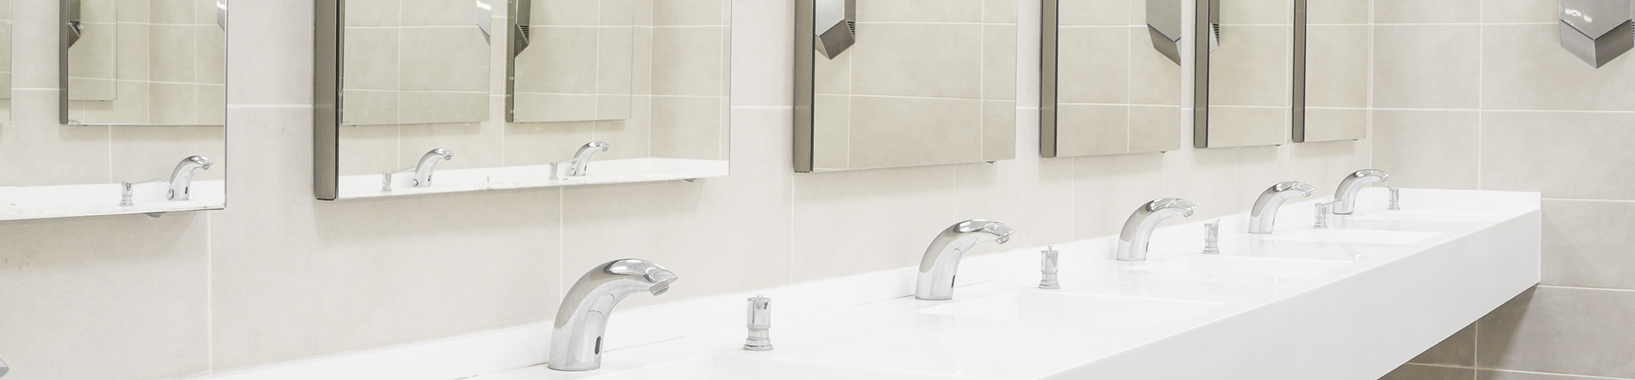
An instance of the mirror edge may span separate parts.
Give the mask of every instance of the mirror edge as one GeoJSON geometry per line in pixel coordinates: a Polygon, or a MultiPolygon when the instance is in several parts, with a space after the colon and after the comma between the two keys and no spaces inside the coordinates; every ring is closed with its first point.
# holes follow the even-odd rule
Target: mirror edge
{"type": "Polygon", "coordinates": [[[1201,149],[1208,148],[1209,96],[1209,86],[1210,44],[1197,42],[1210,40],[1212,28],[1211,21],[1211,8],[1214,0],[1196,0],[1194,16],[1194,22],[1195,30],[1193,42],[1194,48],[1193,93],[1194,97],[1193,106],[1193,142],[1194,148],[1201,149]]]}
{"type": "Polygon", "coordinates": [[[1291,140],[1295,143],[1306,143],[1306,109],[1307,63],[1307,46],[1308,0],[1294,0],[1293,43],[1292,83],[1291,114],[1291,140]]]}
{"type": "Polygon", "coordinates": [[[1059,50],[1058,36],[1059,32],[1059,0],[1042,0],[1040,60],[1041,69],[1040,73],[1039,114],[1040,139],[1039,144],[1041,158],[1058,158],[1057,92],[1059,64],[1058,60],[1059,50]]]}
{"type": "Polygon", "coordinates": [[[814,143],[814,115],[815,85],[814,20],[815,4],[814,0],[795,0],[793,43],[794,52],[793,137],[793,168],[796,173],[812,173],[814,169],[815,154],[814,143]]]}
{"type": "Polygon", "coordinates": [[[314,36],[313,129],[314,157],[313,166],[315,198],[319,200],[334,201],[338,195],[338,130],[341,117],[341,81],[340,72],[344,58],[340,49],[343,45],[344,11],[345,0],[315,0],[314,36]]]}

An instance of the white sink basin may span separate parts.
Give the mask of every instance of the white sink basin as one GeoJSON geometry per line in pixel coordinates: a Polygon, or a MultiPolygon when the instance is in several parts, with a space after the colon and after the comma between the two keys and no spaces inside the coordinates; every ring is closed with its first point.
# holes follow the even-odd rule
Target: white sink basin
{"type": "Polygon", "coordinates": [[[580,372],[566,372],[550,370],[541,366],[498,374],[476,376],[475,380],[642,380],[655,379],[678,380],[756,380],[765,379],[810,380],[845,379],[861,378],[919,380],[970,380],[970,377],[840,365],[833,364],[759,357],[756,353],[722,353],[651,365],[646,365],[622,371],[604,361],[604,368],[596,371],[580,372]]]}
{"type": "Polygon", "coordinates": [[[1106,327],[1115,330],[1137,330],[1204,314],[1220,304],[1213,302],[1173,300],[1138,297],[1106,296],[1064,292],[1057,290],[1029,290],[1023,292],[1002,294],[964,300],[957,300],[940,305],[918,309],[916,313],[950,316],[961,318],[978,318],[1037,323],[1068,323],[1106,327]]]}
{"type": "Polygon", "coordinates": [[[1356,220],[1401,221],[1449,223],[1484,223],[1497,221],[1503,218],[1494,215],[1473,213],[1435,212],[1411,211],[1380,211],[1352,218],[1356,220]]]}
{"type": "Polygon", "coordinates": [[[1277,241],[1342,243],[1353,244],[1371,244],[1402,245],[1413,244],[1440,235],[1439,233],[1429,232],[1375,231],[1361,230],[1307,229],[1288,233],[1279,234],[1266,238],[1266,240],[1277,241]]]}
{"type": "Polygon", "coordinates": [[[1158,261],[1128,267],[1124,270],[1136,271],[1197,274],[1217,276],[1232,276],[1298,279],[1320,277],[1341,269],[1353,263],[1345,261],[1242,257],[1211,255],[1197,255],[1180,258],[1158,261]]]}

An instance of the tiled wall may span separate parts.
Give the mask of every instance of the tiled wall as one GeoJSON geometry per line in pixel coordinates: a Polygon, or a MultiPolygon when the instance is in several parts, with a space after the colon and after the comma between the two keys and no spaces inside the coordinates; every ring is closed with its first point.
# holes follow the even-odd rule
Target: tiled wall
{"type": "Polygon", "coordinates": [[[1289,141],[1292,74],[1293,4],[1291,0],[1221,0],[1220,5],[1220,47],[1210,54],[1209,113],[1209,147],[1225,147],[1279,144],[1289,141]]]}
{"type": "MultiPolygon", "coordinates": [[[[92,0],[81,3],[86,34],[70,50],[71,74],[70,99],[79,100],[70,104],[70,118],[81,123],[96,124],[218,126],[225,122],[225,31],[216,22],[216,0],[92,0]]],[[[27,3],[29,7],[50,5],[27,3]]],[[[214,138],[219,148],[219,133],[214,138]]]]}
{"type": "Polygon", "coordinates": [[[1543,192],[1544,199],[1543,279],[1541,285],[1513,300],[1386,378],[1391,379],[1573,380],[1586,379],[1635,379],[1635,261],[1629,254],[1635,220],[1635,181],[1617,171],[1635,161],[1628,146],[1635,138],[1635,55],[1628,54],[1596,70],[1559,47],[1555,0],[1376,0],[1374,147],[1375,166],[1394,174],[1390,181],[1400,186],[1543,192]]]}
{"type": "Polygon", "coordinates": [[[1178,136],[1182,127],[1182,65],[1168,58],[1154,48],[1147,24],[1146,0],[1109,1],[1099,0],[1061,0],[1059,6],[1057,91],[1058,99],[1058,157],[1166,151],[1180,148],[1178,136]]]}
{"type": "Polygon", "coordinates": [[[903,0],[867,1],[856,2],[856,44],[832,59],[816,54],[814,58],[814,164],[818,170],[855,169],[1001,160],[1014,157],[1017,59],[1017,9],[1015,0],[903,0]]]}
{"type": "MultiPolygon", "coordinates": [[[[225,211],[171,214],[159,219],[128,216],[0,223],[0,354],[14,368],[7,380],[74,379],[169,379],[302,358],[382,347],[550,320],[565,288],[590,266],[619,257],[651,258],[683,276],[665,296],[627,298],[625,308],[915,265],[934,233],[959,220],[978,217],[1002,220],[1021,230],[1010,245],[981,247],[982,253],[1113,234],[1139,203],[1161,196],[1187,197],[1202,206],[1192,221],[1246,210],[1266,185],[1290,179],[1332,189],[1345,173],[1369,164],[1370,141],[1303,144],[1042,160],[1037,154],[1038,1],[1021,1],[1014,161],[806,174],[792,173],[792,1],[741,0],[732,3],[732,176],[717,179],[335,202],[314,201],[311,182],[311,1],[235,1],[230,54],[229,137],[234,162],[225,211]]],[[[0,154],[13,161],[10,133],[76,131],[55,125],[51,92],[20,90],[18,128],[0,128],[0,154]]],[[[19,27],[19,52],[51,58],[50,22],[27,21],[19,27]]],[[[47,88],[55,65],[23,66],[22,87],[47,88]]],[[[711,0],[664,0],[680,7],[711,0]]]]}
{"type": "MultiPolygon", "coordinates": [[[[38,186],[139,181],[168,176],[179,161],[190,155],[202,155],[214,161],[213,169],[196,172],[196,180],[221,180],[230,166],[225,155],[225,131],[220,125],[188,126],[65,126],[57,123],[57,30],[58,10],[56,2],[15,2],[10,9],[12,16],[10,36],[12,76],[11,102],[17,106],[8,124],[0,128],[0,186],[38,186]],[[42,157],[49,157],[53,165],[42,165],[42,157]]],[[[176,54],[149,41],[155,55],[140,47],[121,51],[125,73],[148,75],[150,66],[162,64],[172,68],[188,68],[163,75],[199,78],[196,88],[216,87],[196,94],[222,90],[222,82],[208,83],[206,54],[176,54]],[[198,66],[187,64],[198,58],[198,66]]],[[[184,50],[194,45],[204,52],[209,44],[192,45],[194,36],[207,36],[209,28],[216,28],[213,13],[193,19],[194,26],[171,25],[121,24],[131,31],[125,41],[146,41],[157,30],[175,31],[174,35],[188,35],[188,28],[198,33],[168,47],[184,50]]],[[[150,17],[146,11],[167,3],[184,9],[186,5],[215,2],[204,0],[168,1],[122,0],[122,17],[150,17]]],[[[118,103],[131,114],[147,117],[149,101],[118,103]]],[[[222,98],[217,96],[213,110],[218,124],[225,113],[222,98]]],[[[199,122],[208,123],[210,106],[198,105],[199,122]]],[[[75,108],[106,106],[117,102],[75,102],[75,108]]],[[[146,87],[146,80],[122,81],[121,88],[146,87]]],[[[176,109],[195,110],[192,102],[173,102],[176,109]]],[[[153,114],[185,118],[185,113],[162,111],[153,114]]],[[[217,73],[226,59],[217,54],[217,73]]],[[[148,121],[172,119],[168,116],[148,121]]],[[[183,17],[194,14],[182,11],[183,17]]]]}
{"type": "MultiPolygon", "coordinates": [[[[540,27],[532,31],[534,39],[517,62],[527,64],[532,55],[566,51],[570,57],[582,53],[562,45],[567,38],[554,38],[563,30],[590,31],[588,51],[597,51],[595,40],[605,28],[608,38],[632,39],[630,73],[622,84],[614,75],[585,82],[598,89],[625,86],[639,96],[629,96],[627,118],[577,117],[579,109],[599,110],[598,102],[576,106],[574,112],[560,112],[585,121],[534,123],[504,123],[507,25],[505,12],[495,12],[492,21],[497,33],[486,43],[468,11],[471,1],[437,0],[393,0],[379,4],[369,1],[349,1],[348,8],[382,9],[391,14],[411,14],[391,7],[399,1],[434,1],[450,9],[435,12],[452,24],[432,29],[454,30],[480,48],[483,84],[478,92],[489,100],[482,103],[481,116],[462,119],[484,121],[423,124],[348,125],[340,127],[341,175],[374,174],[412,167],[425,152],[438,147],[453,151],[455,159],[438,165],[439,169],[453,169],[546,164],[568,160],[579,147],[592,140],[610,143],[610,151],[596,155],[598,160],[654,157],[722,160],[727,155],[729,46],[727,0],[603,0],[595,3],[578,0],[534,1],[534,23],[565,23],[561,9],[605,7],[603,15],[630,14],[633,18],[633,32],[615,36],[617,28],[540,27]],[[628,12],[610,11],[629,6],[628,12]]],[[[537,94],[520,94],[516,102],[519,120],[541,120],[562,109],[540,102],[537,94]]],[[[569,77],[553,75],[543,78],[530,68],[517,70],[519,90],[551,86],[552,80],[569,77]]],[[[352,59],[357,54],[348,52],[347,65],[361,72],[373,72],[365,67],[392,67],[392,61],[368,63],[352,59]]],[[[598,58],[578,62],[594,64],[584,72],[596,73],[598,58]]],[[[551,61],[550,66],[572,63],[551,61]]]]}
{"type": "MultiPolygon", "coordinates": [[[[631,113],[632,74],[638,58],[642,67],[651,67],[651,50],[646,48],[637,55],[634,48],[637,32],[643,33],[644,47],[651,47],[652,29],[650,16],[638,30],[634,16],[636,3],[648,8],[643,15],[651,15],[652,1],[618,0],[553,0],[535,2],[531,5],[530,40],[538,48],[524,49],[515,59],[515,120],[533,122],[620,120],[629,118],[631,113]]],[[[651,87],[644,83],[644,90],[651,87]]]]}
{"type": "MultiPolygon", "coordinates": [[[[12,84],[11,53],[12,13],[10,0],[0,0],[0,22],[0,40],[6,41],[0,44],[0,89],[10,89],[12,84]]],[[[9,122],[11,114],[11,91],[0,90],[0,122],[9,122]]]]}

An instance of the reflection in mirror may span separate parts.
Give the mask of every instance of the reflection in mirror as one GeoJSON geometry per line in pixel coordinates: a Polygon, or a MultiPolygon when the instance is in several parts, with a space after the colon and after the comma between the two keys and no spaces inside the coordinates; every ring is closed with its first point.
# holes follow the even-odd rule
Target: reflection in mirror
{"type": "Polygon", "coordinates": [[[1295,0],[1297,18],[1295,33],[1295,77],[1293,142],[1306,142],[1354,140],[1365,137],[1368,122],[1370,42],[1372,28],[1369,18],[1370,0],[1295,0]]]}
{"type": "Polygon", "coordinates": [[[1195,37],[1213,39],[1210,45],[1194,45],[1198,70],[1195,85],[1194,144],[1196,148],[1232,147],[1281,144],[1287,141],[1291,115],[1293,6],[1290,0],[1196,0],[1195,37]]]}
{"type": "Polygon", "coordinates": [[[1111,2],[1094,0],[1044,0],[1041,100],[1041,155],[1046,158],[1165,151],[1179,149],[1182,124],[1182,70],[1179,46],[1183,31],[1183,0],[1124,0],[1111,2]],[[1143,13],[1130,12],[1131,9],[1146,9],[1143,13]]]}
{"type": "Polygon", "coordinates": [[[12,52],[11,45],[11,37],[13,33],[13,12],[10,0],[0,0],[0,125],[11,120],[12,81],[11,56],[12,52]]]}
{"type": "Polygon", "coordinates": [[[796,78],[795,111],[795,171],[806,172],[991,161],[1015,158],[1016,31],[1016,1],[927,2],[918,6],[905,6],[889,0],[797,0],[795,43],[796,78]]]}
{"type": "MultiPolygon", "coordinates": [[[[64,87],[50,90],[19,89],[14,96],[37,105],[58,100],[57,116],[65,122],[56,129],[10,127],[4,134],[7,153],[30,157],[52,157],[51,161],[11,159],[0,172],[0,220],[30,219],[123,214],[146,214],[157,217],[168,212],[220,209],[225,205],[225,4],[214,0],[156,1],[138,0],[82,0],[55,2],[18,2],[8,15],[53,15],[52,20],[32,25],[57,26],[59,55],[66,62],[44,57],[21,60],[24,69],[45,72],[55,69],[64,87]]],[[[6,22],[7,35],[14,23],[6,22]]]]}
{"type": "Polygon", "coordinates": [[[68,100],[65,124],[97,125],[212,126],[218,131],[225,122],[225,21],[217,12],[226,0],[146,1],[137,0],[65,0],[67,24],[63,39],[67,49],[68,100]]]}
{"type": "Polygon", "coordinates": [[[517,0],[517,31],[522,33],[511,67],[514,71],[510,122],[536,122],[622,120],[630,117],[635,34],[632,2],[628,0],[575,0],[575,2],[593,4],[600,2],[600,6],[570,6],[568,1],[517,0]],[[533,49],[527,49],[527,45],[538,45],[533,49]]]}
{"type": "Polygon", "coordinates": [[[318,42],[315,53],[315,194],[322,201],[469,191],[698,179],[727,175],[730,41],[730,1],[604,0],[391,0],[381,1],[321,0],[318,4],[318,42]],[[330,89],[344,76],[345,96],[330,89]]]}

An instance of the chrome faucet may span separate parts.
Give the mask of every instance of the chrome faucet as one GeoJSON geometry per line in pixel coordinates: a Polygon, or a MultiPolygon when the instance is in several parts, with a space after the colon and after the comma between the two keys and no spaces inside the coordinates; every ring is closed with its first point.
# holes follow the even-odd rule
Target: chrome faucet
{"type": "Polygon", "coordinates": [[[937,235],[924,254],[918,271],[915,298],[922,300],[951,300],[958,265],[963,255],[977,245],[990,242],[1005,244],[1016,231],[1003,223],[977,219],[955,223],[937,235]]]}
{"type": "Polygon", "coordinates": [[[1176,198],[1161,198],[1149,202],[1141,206],[1129,217],[1121,231],[1117,248],[1117,261],[1145,261],[1149,246],[1151,234],[1163,220],[1178,215],[1189,217],[1196,211],[1197,205],[1184,199],[1176,198]]]}
{"type": "Polygon", "coordinates": [[[210,160],[204,157],[195,155],[185,158],[175,167],[171,176],[170,187],[167,196],[168,199],[178,201],[186,201],[190,199],[190,190],[191,184],[195,171],[199,169],[209,170],[213,164],[210,160]]]}
{"type": "Polygon", "coordinates": [[[1296,181],[1289,181],[1276,184],[1265,190],[1259,197],[1250,211],[1250,220],[1249,233],[1256,234],[1272,234],[1276,215],[1280,207],[1288,200],[1295,197],[1309,197],[1315,189],[1310,185],[1296,181]]]}
{"type": "Polygon", "coordinates": [[[568,177],[578,177],[585,176],[587,172],[587,167],[593,155],[598,152],[606,152],[610,147],[607,143],[596,141],[591,141],[580,148],[576,153],[573,159],[567,162],[571,163],[568,169],[568,177]]]}
{"type": "Polygon", "coordinates": [[[557,313],[552,334],[548,365],[550,369],[564,371],[585,371],[599,368],[607,319],[620,301],[633,293],[647,291],[656,296],[664,293],[679,276],[655,263],[639,259],[622,259],[608,262],[597,266],[582,276],[566,294],[557,313]]]}
{"type": "Polygon", "coordinates": [[[412,183],[414,187],[430,187],[432,183],[432,176],[437,164],[443,161],[452,160],[452,155],[450,151],[442,148],[437,148],[429,151],[419,160],[415,169],[415,176],[412,183]]]}
{"type": "Polygon", "coordinates": [[[1368,184],[1383,182],[1389,177],[1388,173],[1373,169],[1363,169],[1350,174],[1342,181],[1335,194],[1335,203],[1332,212],[1337,215],[1349,215],[1354,212],[1357,193],[1368,184]]]}

